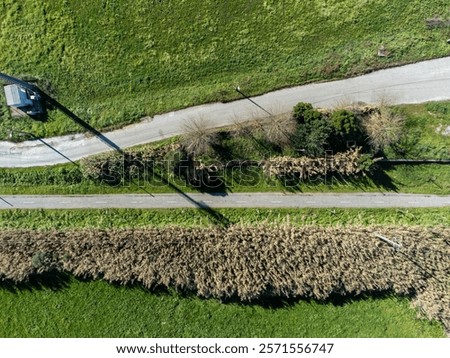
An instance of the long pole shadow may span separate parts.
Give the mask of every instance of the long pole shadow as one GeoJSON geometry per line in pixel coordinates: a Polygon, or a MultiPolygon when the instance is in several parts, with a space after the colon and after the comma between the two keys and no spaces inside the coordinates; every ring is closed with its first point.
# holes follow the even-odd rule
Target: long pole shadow
{"type": "MultiPolygon", "coordinates": [[[[125,160],[127,157],[126,153],[123,149],[100,132],[84,121],[67,108],[36,86],[21,80],[2,73],[0,71],[0,79],[17,85],[30,90],[40,95],[43,101],[58,109],[76,123],[93,134],[108,146],[117,152],[124,156],[125,160]]],[[[224,225],[229,225],[229,221],[223,216],[204,203],[199,203],[180,189],[166,179],[159,175],[158,174],[160,180],[163,182],[189,202],[208,214],[212,218],[214,223],[224,225]]],[[[40,138],[34,137],[50,148],[74,164],[79,165],[51,146],[40,138]]],[[[139,186],[138,187],[150,195],[153,195],[143,188],[139,186]]],[[[136,184],[132,180],[132,184],[136,184]]]]}
{"type": "Polygon", "coordinates": [[[79,125],[96,136],[98,138],[110,147],[115,150],[122,154],[124,153],[122,149],[108,138],[100,132],[84,121],[67,108],[60,103],[56,100],[44,92],[37,86],[0,72],[0,80],[3,80],[9,83],[15,84],[36,93],[40,96],[43,101],[58,109],[59,110],[79,125]]]}
{"type": "Polygon", "coordinates": [[[8,206],[13,207],[14,207],[13,204],[12,204],[6,200],[4,198],[0,197],[0,200],[8,205],[8,206]]]}
{"type": "Polygon", "coordinates": [[[238,87],[234,89],[245,98],[251,102],[253,104],[271,116],[273,116],[274,115],[260,105],[253,100],[248,96],[241,91],[239,87],[238,87]]]}
{"type": "Polygon", "coordinates": [[[158,173],[153,174],[162,182],[181,196],[187,201],[192,204],[200,210],[207,214],[214,224],[217,224],[226,227],[230,225],[230,220],[203,202],[199,202],[194,199],[175,185],[158,173]]]}
{"type": "Polygon", "coordinates": [[[111,148],[119,153],[124,154],[124,151],[116,144],[100,132],[84,121],[67,108],[51,97],[40,90],[39,91],[43,99],[48,103],[59,110],[71,119],[76,123],[88,131],[93,134],[99,139],[111,148]]]}
{"type": "MultiPolygon", "coordinates": [[[[54,106],[78,124],[96,136],[114,150],[124,156],[125,160],[127,160],[126,152],[123,150],[116,144],[97,130],[81,119],[64,106],[51,97],[39,90],[43,99],[48,103],[54,106]]],[[[199,203],[165,178],[159,175],[159,179],[189,202],[205,212],[212,218],[214,223],[229,226],[229,221],[210,207],[203,203],[199,203]]],[[[152,195],[146,189],[139,186],[138,187],[150,195],[152,195]]],[[[131,182],[135,185],[138,185],[133,181],[131,182]]]]}
{"type": "Polygon", "coordinates": [[[31,136],[35,139],[42,143],[61,156],[66,159],[66,160],[79,167],[79,164],[75,162],[58,150],[45,141],[41,138],[34,135],[30,133],[31,136]]]}

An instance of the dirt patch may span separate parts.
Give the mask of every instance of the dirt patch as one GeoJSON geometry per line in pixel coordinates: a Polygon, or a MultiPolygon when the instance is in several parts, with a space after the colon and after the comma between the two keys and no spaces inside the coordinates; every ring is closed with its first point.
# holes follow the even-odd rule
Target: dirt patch
{"type": "Polygon", "coordinates": [[[441,125],[439,125],[436,129],[436,133],[441,134],[445,136],[450,136],[450,126],[445,127],[441,125]]]}

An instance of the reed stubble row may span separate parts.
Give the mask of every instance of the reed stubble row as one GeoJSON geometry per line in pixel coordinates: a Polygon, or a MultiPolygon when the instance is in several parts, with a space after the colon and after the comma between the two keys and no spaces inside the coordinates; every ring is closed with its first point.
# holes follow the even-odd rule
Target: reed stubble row
{"type": "Polygon", "coordinates": [[[139,283],[149,288],[164,286],[197,293],[201,297],[234,298],[249,301],[271,296],[311,298],[321,300],[337,295],[355,295],[374,292],[393,292],[400,295],[412,295],[414,304],[429,318],[441,320],[448,329],[450,325],[450,228],[392,227],[322,227],[312,226],[298,227],[287,223],[279,225],[264,224],[256,226],[237,225],[226,228],[187,228],[177,227],[101,230],[93,229],[54,231],[7,230],[0,233],[0,280],[25,281],[32,275],[52,270],[64,271],[80,277],[100,278],[121,284],[139,283]],[[399,252],[375,237],[375,232],[400,241],[403,245],[399,252]]]}

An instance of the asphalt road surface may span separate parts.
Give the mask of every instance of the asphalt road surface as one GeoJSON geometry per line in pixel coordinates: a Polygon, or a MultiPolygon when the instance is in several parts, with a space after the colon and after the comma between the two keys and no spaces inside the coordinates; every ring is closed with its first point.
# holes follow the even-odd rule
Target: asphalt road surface
{"type": "Polygon", "coordinates": [[[450,207],[450,196],[421,195],[413,194],[385,194],[381,193],[345,194],[294,194],[272,193],[237,193],[210,195],[212,194],[185,193],[187,194],[159,194],[105,195],[67,196],[0,196],[0,209],[35,209],[39,208],[48,209],[115,208],[141,208],[145,209],[158,208],[335,208],[412,208],[435,207],[450,207]]]}
{"type": "MultiPolygon", "coordinates": [[[[300,101],[313,103],[316,107],[332,107],[343,102],[354,102],[377,103],[383,98],[389,99],[392,104],[407,103],[417,103],[450,99],[450,57],[447,57],[379,71],[353,78],[338,81],[294,87],[272,92],[251,99],[273,114],[288,113],[294,105],[300,101]]],[[[107,138],[121,148],[125,148],[155,141],[181,134],[185,129],[185,121],[203,118],[210,127],[220,127],[232,124],[238,121],[244,122],[252,119],[265,117],[268,114],[246,99],[227,103],[216,103],[198,106],[145,119],[138,123],[106,134],[107,138]]],[[[0,167],[25,167],[51,165],[78,159],[110,150],[108,146],[97,138],[80,134],[44,139],[55,151],[43,143],[36,140],[16,144],[8,142],[0,142],[0,167]]],[[[240,88],[244,93],[246,88],[240,88]]]]}

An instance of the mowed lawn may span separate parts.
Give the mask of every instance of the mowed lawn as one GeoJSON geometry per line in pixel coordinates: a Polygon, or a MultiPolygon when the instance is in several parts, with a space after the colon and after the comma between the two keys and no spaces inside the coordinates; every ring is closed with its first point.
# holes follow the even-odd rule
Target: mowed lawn
{"type": "MultiPolygon", "coordinates": [[[[449,55],[448,45],[450,9],[447,1],[439,0],[362,1],[358,0],[308,1],[286,0],[235,0],[219,1],[207,0],[173,1],[124,0],[120,1],[105,0],[88,2],[79,0],[25,0],[18,2],[0,0],[2,11],[0,37],[0,68],[2,72],[30,79],[39,79],[39,85],[97,129],[111,128],[137,120],[141,117],[209,101],[228,100],[238,96],[234,89],[238,85],[246,94],[254,94],[285,86],[358,74],[373,69],[424,59],[449,55]],[[428,28],[425,21],[436,16],[441,19],[436,28],[428,28]],[[378,57],[377,52],[381,45],[389,52],[389,57],[378,57]]],[[[77,126],[59,113],[51,112],[49,121],[45,124],[29,120],[11,121],[3,105],[0,111],[2,124],[0,136],[4,138],[12,126],[43,136],[79,131],[77,126]]]]}
{"type": "MultiPolygon", "coordinates": [[[[204,227],[217,224],[205,210],[193,209],[106,209],[42,210],[16,210],[0,210],[0,229],[5,230],[27,229],[32,230],[48,230],[55,229],[59,230],[89,228],[107,229],[116,228],[132,228],[163,227],[173,225],[185,227],[204,227]]],[[[226,208],[213,210],[217,215],[224,218],[229,224],[257,225],[266,223],[281,224],[287,221],[291,224],[297,226],[316,225],[320,226],[375,225],[394,225],[434,227],[450,225],[450,208],[372,209],[345,209],[341,208],[327,209],[263,209],[226,208]]]]}
{"type": "Polygon", "coordinates": [[[190,297],[183,297],[175,293],[150,293],[140,288],[117,287],[101,281],[81,281],[70,278],[67,283],[61,283],[66,287],[53,290],[49,288],[15,290],[11,287],[7,289],[3,286],[0,290],[0,337],[444,337],[443,328],[439,323],[418,319],[415,311],[409,307],[409,300],[390,297],[376,299],[371,298],[334,304],[301,301],[278,307],[279,303],[275,303],[275,307],[267,308],[256,305],[225,304],[215,300],[206,300],[190,297]]]}

